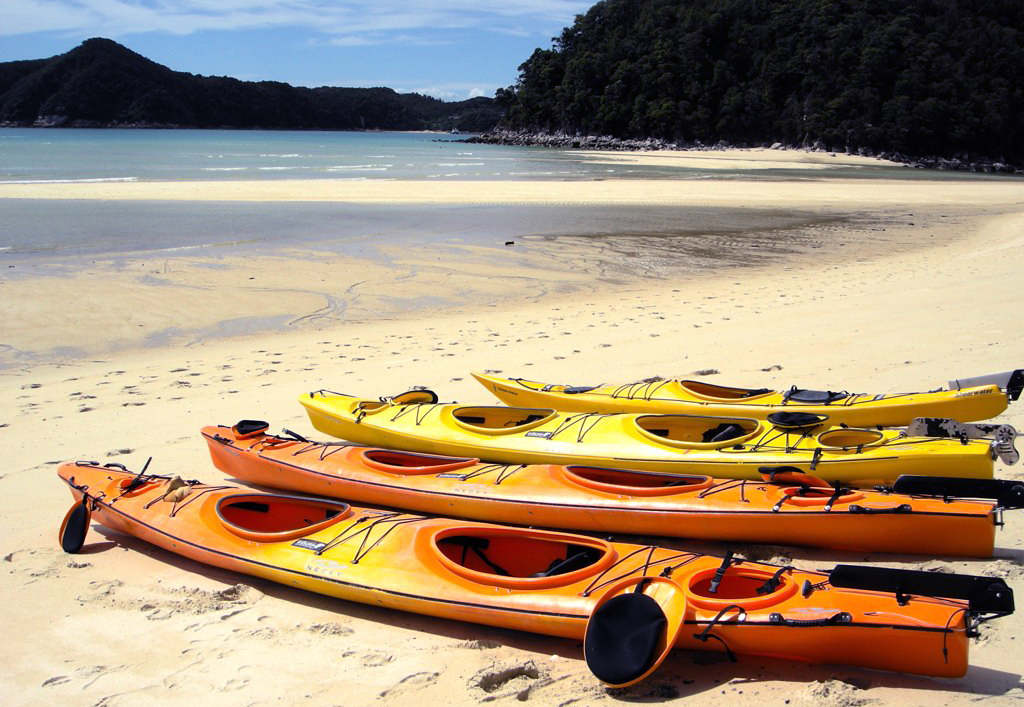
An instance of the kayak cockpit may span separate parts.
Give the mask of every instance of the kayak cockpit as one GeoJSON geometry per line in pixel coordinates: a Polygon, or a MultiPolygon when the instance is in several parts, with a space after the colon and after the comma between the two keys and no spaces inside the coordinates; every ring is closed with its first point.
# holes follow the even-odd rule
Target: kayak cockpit
{"type": "Polygon", "coordinates": [[[567,481],[587,489],[618,495],[641,496],[650,497],[676,494],[700,490],[710,487],[713,482],[710,476],[668,474],[578,465],[570,465],[561,468],[562,475],[567,481]]]}
{"type": "Polygon", "coordinates": [[[834,428],[826,431],[818,436],[818,442],[821,446],[837,448],[860,448],[885,442],[885,436],[881,431],[873,429],[853,428],[834,428]]]}
{"type": "Polygon", "coordinates": [[[582,536],[515,528],[466,526],[445,529],[433,535],[432,544],[438,558],[448,570],[461,577],[480,584],[507,588],[540,589],[569,585],[604,570],[614,562],[616,554],[611,545],[603,540],[582,536]]]}
{"type": "Polygon", "coordinates": [[[473,458],[451,457],[414,453],[384,449],[366,449],[359,452],[359,460],[368,467],[376,470],[399,475],[437,474],[460,470],[477,464],[480,460],[473,458]]]}
{"type": "Polygon", "coordinates": [[[797,592],[797,584],[792,578],[792,567],[746,566],[733,560],[729,552],[718,568],[708,568],[692,573],[686,584],[688,602],[695,607],[715,611],[734,606],[747,610],[756,610],[779,603],[797,592]]]}
{"type": "Polygon", "coordinates": [[[754,419],[709,417],[690,415],[642,415],[635,418],[635,425],[639,432],[649,439],[658,443],[684,447],[699,446],[710,448],[736,444],[747,440],[760,431],[761,424],[754,419]]]}
{"type": "Polygon", "coordinates": [[[282,542],[305,536],[331,526],[351,514],[350,506],[344,503],[317,499],[252,493],[254,494],[235,494],[221,498],[216,505],[217,516],[224,528],[233,534],[244,539],[259,542],[282,542]]]}
{"type": "Polygon", "coordinates": [[[501,406],[468,406],[457,408],[451,411],[452,419],[461,427],[470,431],[491,435],[521,432],[542,424],[556,415],[553,409],[513,408],[501,406]]]}
{"type": "Polygon", "coordinates": [[[722,386],[701,381],[689,380],[680,380],[676,383],[681,389],[697,398],[718,401],[747,400],[761,398],[776,392],[771,389],[765,388],[756,389],[722,386]]]}

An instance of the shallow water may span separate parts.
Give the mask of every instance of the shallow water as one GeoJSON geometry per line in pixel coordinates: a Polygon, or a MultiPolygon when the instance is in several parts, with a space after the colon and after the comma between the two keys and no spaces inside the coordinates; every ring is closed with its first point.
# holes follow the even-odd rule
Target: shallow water
{"type": "Polygon", "coordinates": [[[540,148],[520,148],[462,143],[459,137],[430,133],[397,133],[165,130],[0,129],[0,182],[39,183],[73,181],[220,180],[336,179],[341,180],[389,179],[464,180],[551,178],[573,179],[670,176],[678,171],[622,165],[595,165],[585,162],[578,153],[540,148]]]}
{"type": "MultiPolygon", "coordinates": [[[[578,238],[610,248],[625,262],[650,257],[670,258],[677,261],[720,260],[725,264],[748,258],[749,247],[784,249],[792,237],[785,233],[819,223],[821,216],[801,212],[689,207],[648,207],[529,205],[378,205],[316,202],[306,203],[28,200],[0,199],[0,220],[3,224],[1,262],[68,267],[88,258],[207,256],[271,253],[300,248],[329,254],[386,259],[383,250],[441,244],[502,247],[529,239],[570,260],[580,254],[578,238]]],[[[7,268],[7,276],[19,275],[18,269],[7,268]]]]}
{"type": "MultiPolygon", "coordinates": [[[[0,263],[64,261],[69,258],[115,256],[132,253],[197,255],[306,246],[344,254],[362,254],[384,245],[447,242],[493,244],[531,236],[689,234],[697,238],[677,256],[727,257],[731,252],[708,234],[770,229],[790,222],[785,214],[712,209],[531,206],[427,206],[288,203],[107,202],[91,200],[45,201],[0,199],[0,263]]],[[[25,129],[0,129],[0,181],[29,183],[77,181],[351,179],[478,180],[717,179],[789,180],[926,178],[941,179],[966,177],[884,165],[831,167],[826,170],[714,170],[594,163],[579,151],[465,144],[456,136],[431,133],[385,133],[268,131],[25,129]]]]}
{"type": "MultiPolygon", "coordinates": [[[[58,129],[0,128],[0,182],[36,183],[82,181],[334,179],[345,180],[406,179],[444,180],[599,179],[671,178],[676,179],[752,179],[759,180],[841,178],[936,179],[965,178],[963,173],[918,170],[885,164],[837,166],[811,172],[800,169],[710,169],[599,163],[579,151],[549,148],[467,144],[463,137],[434,133],[205,130],[58,129]]],[[[1000,179],[999,175],[966,175],[978,179],[1000,179]]]]}

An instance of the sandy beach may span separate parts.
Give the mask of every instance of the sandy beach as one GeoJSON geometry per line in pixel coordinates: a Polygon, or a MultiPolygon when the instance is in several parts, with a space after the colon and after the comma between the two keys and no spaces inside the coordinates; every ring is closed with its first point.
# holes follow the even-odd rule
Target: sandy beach
{"type": "MultiPolygon", "coordinates": [[[[94,526],[81,555],[64,555],[56,543],[57,528],[72,499],[54,475],[57,462],[88,458],[139,468],[152,456],[151,472],[219,481],[198,432],[201,426],[254,417],[316,437],[295,397],[322,387],[371,397],[428,385],[445,400],[492,402],[468,374],[473,369],[580,385],[697,374],[722,384],[880,392],[938,388],[952,378],[1024,367],[1024,338],[1018,318],[1024,307],[1024,182],[1012,180],[819,180],[822,157],[807,164],[807,181],[671,180],[417,182],[413,181],[145,182],[0,185],[0,199],[284,203],[583,205],[720,209],[722,213],[795,212],[787,248],[770,253],[768,231],[752,242],[740,230],[716,236],[715,249],[742,251],[728,266],[677,267],[669,262],[673,241],[664,234],[649,235],[651,250],[629,251],[641,234],[534,236],[516,242],[392,250],[384,260],[295,248],[248,256],[99,258],[82,268],[18,269],[0,280],[0,436],[9,452],[0,480],[4,499],[2,613],[9,637],[0,648],[0,695],[5,705],[276,705],[529,703],[560,706],[622,703],[824,705],[1012,704],[1021,701],[1022,614],[989,623],[972,647],[971,669],[963,679],[947,680],[741,656],[735,665],[718,653],[675,652],[649,681],[623,691],[607,691],[588,673],[580,644],[340,602],[194,563],[94,526]]],[[[999,576],[1024,593],[1024,517],[1011,511],[997,537],[996,557],[976,560],[658,541],[720,554],[727,550],[813,570],[848,561],[999,576]]],[[[714,153],[609,156],[629,160],[714,159],[714,153]]],[[[1000,420],[1024,429],[1024,403],[1018,402],[1000,420]]],[[[775,160],[773,152],[725,153],[720,159],[775,160]]],[[[997,466],[997,477],[1024,479],[1024,467],[997,466]]]]}

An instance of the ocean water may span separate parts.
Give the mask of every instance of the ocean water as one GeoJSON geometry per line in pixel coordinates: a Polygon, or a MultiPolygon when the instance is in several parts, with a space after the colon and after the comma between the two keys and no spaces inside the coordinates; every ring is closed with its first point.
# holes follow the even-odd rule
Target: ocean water
{"type": "Polygon", "coordinates": [[[462,141],[466,136],[433,133],[209,130],[45,129],[0,128],[0,182],[29,182],[182,180],[377,179],[486,180],[558,179],[571,180],[660,178],[683,179],[754,179],[758,180],[851,178],[924,179],[1001,178],[997,175],[971,175],[879,165],[831,167],[827,170],[773,169],[704,169],[599,163],[574,150],[471,144],[462,141]]]}
{"type": "Polygon", "coordinates": [[[467,180],[551,178],[566,179],[665,177],[676,175],[674,170],[591,164],[572,151],[469,144],[460,141],[463,136],[428,133],[388,133],[203,130],[53,129],[0,129],[0,182],[130,181],[153,180],[400,179],[467,180]]]}
{"type": "MultiPolygon", "coordinates": [[[[431,206],[310,203],[142,202],[0,199],[0,262],[73,265],[75,259],[149,254],[216,255],[284,247],[310,247],[327,252],[368,255],[383,245],[452,242],[494,246],[525,237],[626,236],[630,243],[662,235],[687,237],[679,258],[698,258],[722,233],[763,238],[766,224],[788,231],[816,220],[814,214],[752,214],[742,217],[718,209],[531,206],[431,206]]],[[[578,151],[467,144],[460,137],[433,133],[378,133],[262,131],[23,129],[4,128],[0,130],[0,183],[67,183],[83,181],[336,179],[341,180],[399,179],[438,180],[756,179],[905,178],[966,178],[960,175],[880,165],[822,170],[712,170],[595,163],[578,151]]],[[[7,265],[5,275],[16,276],[23,270],[7,265]]],[[[776,231],[763,245],[783,240],[776,231]]]]}

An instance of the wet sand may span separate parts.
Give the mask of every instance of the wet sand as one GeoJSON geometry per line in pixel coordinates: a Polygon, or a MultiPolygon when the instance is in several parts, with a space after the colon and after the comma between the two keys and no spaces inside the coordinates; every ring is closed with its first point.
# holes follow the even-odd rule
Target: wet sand
{"type": "MultiPolygon", "coordinates": [[[[435,253],[393,251],[387,260],[355,258],[322,271],[325,281],[290,299],[283,292],[308,262],[287,252],[212,269],[203,258],[123,263],[121,280],[104,264],[70,278],[66,287],[39,287],[38,278],[20,276],[0,283],[4,343],[16,336],[36,359],[13,356],[0,374],[0,436],[9,451],[0,489],[9,503],[2,516],[5,580],[0,593],[8,639],[0,650],[0,681],[6,704],[265,704],[418,704],[434,700],[458,706],[495,702],[569,705],[727,700],[729,704],[922,705],[1019,702],[1021,614],[986,625],[972,649],[970,672],[956,681],[742,656],[734,665],[721,654],[678,652],[648,681],[625,692],[605,690],[588,674],[578,643],[414,616],[329,599],[193,563],[129,538],[93,528],[82,555],[66,556],[56,547],[56,529],[71,499],[54,474],[58,461],[85,457],[139,468],[151,455],[153,472],[217,481],[198,431],[202,425],[256,417],[315,437],[295,397],[321,386],[367,396],[394,394],[415,385],[429,385],[445,399],[490,402],[467,372],[480,369],[577,385],[696,374],[725,385],[800,386],[878,392],[936,388],[953,378],[1024,366],[1019,312],[1024,304],[1024,190],[1016,183],[945,185],[820,185],[814,182],[764,186],[746,203],[816,214],[799,246],[775,255],[770,264],[673,270],[670,246],[649,258],[665,236],[569,234],[530,241],[523,262],[502,263],[493,256],[505,246],[475,246],[435,253]],[[209,310],[208,324],[245,316],[316,316],[328,291],[340,302],[315,326],[267,335],[172,337],[142,348],[129,330],[164,331],[209,310]],[[117,339],[114,350],[57,356],[54,350],[92,337],[117,339]],[[386,303],[395,296],[439,298],[410,312],[386,303]],[[490,299],[451,301],[450,292],[479,292],[491,284],[500,292],[490,299]],[[267,292],[253,293],[248,277],[266,278],[267,292]],[[90,303],[74,317],[66,310],[82,297],[90,303]],[[627,250],[645,236],[651,243],[632,255],[627,250]]],[[[1024,524],[1009,512],[992,560],[970,560],[737,546],[739,554],[817,569],[844,561],[1003,576],[1019,593],[1024,587],[1024,524]]],[[[652,195],[604,182],[564,186],[542,197],[647,204],[652,195]]],[[[736,183],[701,183],[698,196],[674,196],[682,203],[746,209],[736,183]]],[[[1020,428],[1024,419],[1020,402],[1001,419],[1020,428]]],[[[999,477],[1024,479],[1021,468],[996,466],[999,477]]],[[[725,552],[725,545],[699,544],[701,551],[725,552]]],[[[420,198],[391,188],[393,200],[420,198]]],[[[739,251],[741,235],[720,241],[739,251]]],[[[149,187],[180,195],[179,185],[149,187]]],[[[338,188],[321,184],[325,199],[338,188]]],[[[235,185],[234,197],[252,185],[235,185]]]]}

